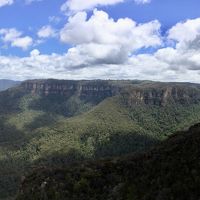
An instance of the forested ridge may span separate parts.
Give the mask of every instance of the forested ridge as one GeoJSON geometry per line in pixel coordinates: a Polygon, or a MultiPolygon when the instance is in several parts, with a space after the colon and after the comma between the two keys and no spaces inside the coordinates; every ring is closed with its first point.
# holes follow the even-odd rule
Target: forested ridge
{"type": "Polygon", "coordinates": [[[145,151],[165,140],[173,133],[179,130],[183,130],[200,121],[200,87],[198,84],[182,83],[165,83],[145,81],[105,81],[99,80],[87,81],[43,80],[24,81],[21,85],[9,89],[0,93],[0,199],[10,199],[14,198],[19,188],[20,183],[23,176],[30,173],[34,168],[41,167],[62,167],[77,161],[92,160],[106,157],[121,156],[131,153],[145,151]]]}

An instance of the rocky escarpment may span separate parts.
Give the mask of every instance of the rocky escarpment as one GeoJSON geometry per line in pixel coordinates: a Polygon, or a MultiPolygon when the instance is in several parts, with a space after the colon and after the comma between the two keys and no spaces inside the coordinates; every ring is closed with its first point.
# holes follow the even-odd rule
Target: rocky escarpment
{"type": "Polygon", "coordinates": [[[48,80],[31,80],[23,82],[21,85],[25,91],[33,94],[33,95],[37,94],[45,96],[54,95],[59,95],[64,96],[67,98],[74,95],[78,96],[81,99],[87,100],[87,99],[91,100],[92,98],[102,100],[108,97],[117,95],[121,95],[123,99],[129,106],[134,105],[142,104],[163,106],[169,103],[174,103],[187,104],[196,103],[200,102],[200,87],[198,84],[178,83],[170,83],[150,82],[140,81],[142,82],[128,81],[111,81],[101,80],[87,81],[59,80],[50,79],[48,80]]]}
{"type": "Polygon", "coordinates": [[[187,85],[179,83],[169,84],[165,83],[159,84],[161,83],[156,83],[152,85],[147,85],[144,87],[125,88],[122,93],[121,93],[124,100],[129,106],[141,104],[163,106],[169,103],[190,104],[195,104],[200,102],[200,89],[199,85],[192,84],[187,85]]]}
{"type": "Polygon", "coordinates": [[[51,79],[53,80],[31,80],[23,82],[21,86],[22,86],[24,90],[33,94],[37,94],[46,96],[51,95],[59,95],[69,97],[73,95],[77,95],[81,98],[94,97],[100,98],[104,98],[116,95],[118,93],[119,89],[119,88],[111,84],[110,82],[106,81],[97,80],[93,81],[83,81],[63,80],[55,80],[51,79]]]}

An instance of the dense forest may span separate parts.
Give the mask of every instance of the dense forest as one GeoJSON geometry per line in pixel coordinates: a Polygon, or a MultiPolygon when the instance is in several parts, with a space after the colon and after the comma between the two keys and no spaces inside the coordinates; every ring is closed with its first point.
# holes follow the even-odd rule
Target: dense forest
{"type": "Polygon", "coordinates": [[[140,153],[122,157],[117,157],[108,159],[100,160],[93,162],[89,161],[75,164],[61,168],[54,169],[46,168],[36,169],[23,181],[17,200],[24,200],[28,199],[33,200],[39,199],[58,200],[64,199],[69,200],[100,200],[104,199],[119,200],[195,200],[199,199],[200,193],[200,164],[199,160],[200,152],[199,148],[200,136],[200,124],[191,127],[188,131],[176,133],[168,139],[148,152],[140,153]]]}
{"type": "Polygon", "coordinates": [[[99,80],[91,81],[34,80],[33,80],[24,82],[20,85],[9,89],[0,93],[0,199],[13,199],[18,191],[21,180],[34,169],[40,167],[64,167],[69,164],[78,161],[91,160],[113,156],[120,156],[135,152],[141,152],[146,151],[166,139],[173,133],[179,130],[186,130],[190,125],[200,122],[200,85],[196,84],[182,83],[164,83],[145,81],[103,81],[99,80]]]}

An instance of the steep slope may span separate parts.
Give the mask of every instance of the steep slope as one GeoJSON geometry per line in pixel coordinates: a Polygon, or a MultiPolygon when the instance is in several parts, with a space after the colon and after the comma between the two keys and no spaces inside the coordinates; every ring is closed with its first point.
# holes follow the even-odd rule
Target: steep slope
{"type": "Polygon", "coordinates": [[[15,81],[4,79],[0,79],[0,91],[2,91],[12,87],[20,84],[20,82],[19,81],[15,81]]]}
{"type": "Polygon", "coordinates": [[[104,199],[127,200],[197,200],[200,196],[200,164],[199,160],[200,154],[199,146],[200,140],[200,124],[197,124],[185,132],[179,132],[149,152],[141,154],[135,154],[121,158],[115,158],[93,162],[84,162],[71,165],[61,169],[51,169],[45,168],[41,169],[37,169],[23,181],[21,188],[18,195],[17,200],[24,200],[28,199],[33,200],[45,199],[52,200],[60,199],[73,200],[100,200],[104,199]]]}
{"type": "Polygon", "coordinates": [[[133,152],[146,150],[166,138],[173,132],[179,130],[184,129],[195,123],[200,122],[200,87],[198,84],[178,83],[161,83],[145,81],[104,81],[100,80],[92,81],[39,80],[33,80],[24,82],[19,86],[0,93],[0,190],[0,199],[4,199],[16,193],[22,175],[30,170],[32,166],[62,166],[67,163],[79,160],[121,155],[133,152]]]}

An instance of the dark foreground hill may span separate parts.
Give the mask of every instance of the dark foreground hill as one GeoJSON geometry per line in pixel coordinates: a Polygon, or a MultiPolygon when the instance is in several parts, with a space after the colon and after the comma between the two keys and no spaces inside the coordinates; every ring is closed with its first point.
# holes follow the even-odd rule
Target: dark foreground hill
{"type": "Polygon", "coordinates": [[[0,79],[0,91],[2,91],[12,87],[20,84],[20,82],[18,81],[9,80],[5,79],[0,79]]]}
{"type": "Polygon", "coordinates": [[[200,124],[197,124],[185,132],[180,132],[174,135],[164,142],[149,152],[140,154],[135,154],[121,158],[115,158],[90,162],[79,163],[60,169],[51,169],[45,168],[41,169],[37,169],[24,180],[18,195],[17,200],[65,200],[150,200],[200,200],[200,150],[199,146],[200,142],[200,124]]]}
{"type": "Polygon", "coordinates": [[[20,86],[14,87],[0,93],[0,199],[6,199],[15,195],[19,187],[20,180],[23,175],[32,170],[32,166],[62,167],[71,162],[87,159],[94,159],[111,156],[119,156],[134,152],[138,152],[146,150],[165,139],[174,132],[185,129],[196,123],[200,122],[200,85],[187,83],[164,83],[145,81],[115,81],[107,80],[80,81],[58,80],[33,80],[23,82],[20,86]]]}

